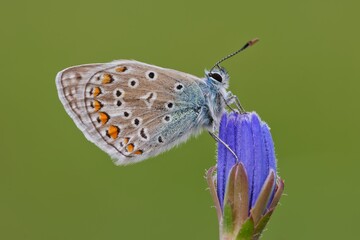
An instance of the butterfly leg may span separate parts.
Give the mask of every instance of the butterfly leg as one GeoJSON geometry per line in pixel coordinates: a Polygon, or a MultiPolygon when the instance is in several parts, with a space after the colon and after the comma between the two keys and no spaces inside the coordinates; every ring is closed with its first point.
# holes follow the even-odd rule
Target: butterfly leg
{"type": "Polygon", "coordinates": [[[219,142],[225,146],[231,153],[235,158],[237,163],[238,161],[239,163],[239,160],[237,156],[233,150],[232,150],[228,144],[227,144],[212,132],[208,131],[210,135],[211,136],[218,142],[219,142]]]}
{"type": "Polygon", "coordinates": [[[229,92],[227,93],[231,96],[226,99],[222,94],[220,94],[224,101],[226,106],[233,112],[236,112],[236,110],[231,107],[231,103],[232,104],[234,103],[234,99],[231,97],[233,96],[231,92],[229,92]]]}
{"type": "Polygon", "coordinates": [[[228,107],[228,104],[233,104],[233,102],[236,106],[238,110],[241,114],[246,113],[245,109],[242,106],[240,102],[240,101],[236,95],[234,95],[230,92],[229,91],[229,96],[226,100],[226,104],[228,107]]]}

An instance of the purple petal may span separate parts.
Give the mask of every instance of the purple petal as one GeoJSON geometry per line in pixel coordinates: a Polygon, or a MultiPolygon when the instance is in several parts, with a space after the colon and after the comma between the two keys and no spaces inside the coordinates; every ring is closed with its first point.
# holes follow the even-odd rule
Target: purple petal
{"type": "MultiPolygon", "coordinates": [[[[217,174],[218,179],[217,183],[218,195],[221,207],[223,207],[224,196],[226,188],[226,184],[230,171],[235,164],[236,160],[235,156],[230,152],[226,146],[219,142],[218,145],[218,176],[217,174]]],[[[224,142],[234,151],[236,144],[236,125],[235,125],[238,113],[232,113],[227,116],[224,114],[220,123],[219,138],[224,142]]]]}
{"type": "MultiPolygon", "coordinates": [[[[272,170],[273,170],[275,174],[277,174],[276,159],[275,157],[274,146],[272,138],[269,127],[268,126],[266,123],[263,123],[262,126],[262,130],[265,148],[266,154],[269,164],[269,171],[272,170]]],[[[273,199],[275,194],[275,190],[271,195],[269,201],[269,206],[273,199]]]]}
{"type": "MultiPolygon", "coordinates": [[[[251,127],[248,114],[239,115],[237,124],[238,128],[237,135],[237,142],[236,153],[239,158],[240,162],[244,165],[248,178],[249,186],[249,194],[252,192],[253,187],[252,187],[254,167],[254,157],[253,146],[254,146],[251,127]]],[[[250,196],[249,195],[249,200],[250,200],[250,196]]]]}
{"type": "Polygon", "coordinates": [[[266,155],[268,159],[270,169],[274,170],[275,173],[277,173],[276,170],[277,170],[276,163],[275,153],[274,149],[274,145],[270,131],[270,130],[267,124],[265,123],[263,123],[262,128],[263,137],[265,142],[265,145],[266,155]]]}
{"type": "MultiPolygon", "coordinates": [[[[227,129],[227,137],[226,142],[232,151],[233,150],[235,153],[236,139],[236,121],[237,117],[235,113],[231,113],[228,118],[227,129]]],[[[227,153],[225,161],[226,161],[225,174],[226,178],[228,178],[230,171],[232,168],[236,163],[236,159],[234,155],[226,148],[227,153]]]]}
{"type": "MultiPolygon", "coordinates": [[[[226,166],[226,162],[227,150],[225,146],[219,142],[218,141],[218,146],[217,177],[217,192],[221,208],[222,208],[226,184],[226,176],[225,172],[226,166]]],[[[222,115],[222,117],[219,129],[219,137],[221,140],[226,141],[227,131],[227,115],[226,113],[222,115]]]]}
{"type": "Polygon", "coordinates": [[[256,113],[251,113],[251,124],[253,136],[254,146],[253,146],[255,166],[254,169],[254,175],[252,185],[253,183],[253,190],[251,200],[251,207],[253,207],[258,198],[259,194],[269,173],[269,163],[265,146],[265,142],[263,136],[260,119],[256,113]]]}

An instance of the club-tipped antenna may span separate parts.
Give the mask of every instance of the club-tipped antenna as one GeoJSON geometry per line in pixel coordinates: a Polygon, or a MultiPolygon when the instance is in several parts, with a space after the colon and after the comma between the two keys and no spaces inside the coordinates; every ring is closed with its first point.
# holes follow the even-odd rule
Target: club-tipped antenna
{"type": "Polygon", "coordinates": [[[216,62],[212,68],[211,67],[210,74],[214,68],[217,67],[219,68],[219,64],[224,61],[230,58],[244,50],[249,47],[252,46],[260,40],[257,38],[255,38],[251,40],[246,43],[243,47],[236,51],[228,55],[217,62],[216,62]]]}

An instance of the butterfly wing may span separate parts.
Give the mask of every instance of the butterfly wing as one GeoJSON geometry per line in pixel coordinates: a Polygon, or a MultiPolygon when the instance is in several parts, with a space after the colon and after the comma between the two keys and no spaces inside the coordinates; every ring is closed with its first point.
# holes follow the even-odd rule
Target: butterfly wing
{"type": "Polygon", "coordinates": [[[188,74],[135,61],[125,60],[119,60],[104,64],[94,64],[77,66],[66,69],[58,73],[56,80],[59,96],[67,112],[88,139],[110,155],[118,165],[134,163],[140,161],[164,151],[185,140],[192,134],[201,130],[201,112],[205,102],[204,94],[201,89],[200,85],[204,84],[203,80],[188,74]]]}

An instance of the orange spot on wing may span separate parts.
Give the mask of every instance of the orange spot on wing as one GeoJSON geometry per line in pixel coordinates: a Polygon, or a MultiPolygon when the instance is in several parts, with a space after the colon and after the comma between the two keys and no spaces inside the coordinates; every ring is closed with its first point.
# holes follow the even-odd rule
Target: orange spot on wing
{"type": "Polygon", "coordinates": [[[144,152],[142,150],[138,150],[134,152],[134,154],[139,155],[140,155],[144,152]]]}
{"type": "Polygon", "coordinates": [[[94,100],[93,105],[94,109],[96,112],[100,110],[103,106],[104,105],[100,102],[96,100],[94,100]]]}
{"type": "Polygon", "coordinates": [[[133,152],[134,148],[134,144],[131,143],[126,146],[126,151],[129,152],[133,152]]]}
{"type": "Polygon", "coordinates": [[[125,138],[124,139],[124,143],[127,144],[128,144],[129,140],[131,139],[127,137],[125,138]]]}
{"type": "Polygon", "coordinates": [[[114,70],[117,72],[124,72],[128,69],[124,66],[119,66],[121,67],[118,67],[114,70]]]}
{"type": "Polygon", "coordinates": [[[120,131],[119,127],[112,125],[108,128],[107,132],[107,136],[111,137],[111,138],[115,139],[117,138],[120,131]]]}
{"type": "Polygon", "coordinates": [[[104,74],[102,79],[102,83],[105,84],[111,83],[113,80],[112,76],[109,74],[104,74]]]}
{"type": "Polygon", "coordinates": [[[99,114],[99,118],[98,119],[103,125],[107,123],[110,118],[108,114],[104,112],[100,112],[99,114]]]}
{"type": "Polygon", "coordinates": [[[93,90],[93,96],[96,97],[101,94],[101,89],[98,87],[94,87],[96,88],[93,88],[92,92],[93,90]]]}

